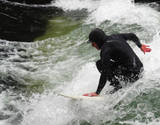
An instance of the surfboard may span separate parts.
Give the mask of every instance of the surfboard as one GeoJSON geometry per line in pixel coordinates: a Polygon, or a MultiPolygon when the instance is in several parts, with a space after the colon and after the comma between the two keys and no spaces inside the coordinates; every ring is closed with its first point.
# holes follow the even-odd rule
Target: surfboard
{"type": "Polygon", "coordinates": [[[79,96],[75,95],[77,96],[71,95],[69,95],[61,93],[59,94],[57,94],[66,98],[69,98],[75,100],[98,100],[96,101],[100,100],[98,101],[103,100],[104,100],[104,97],[102,96],[88,97],[90,96],[80,96],[82,95],[79,96]]]}

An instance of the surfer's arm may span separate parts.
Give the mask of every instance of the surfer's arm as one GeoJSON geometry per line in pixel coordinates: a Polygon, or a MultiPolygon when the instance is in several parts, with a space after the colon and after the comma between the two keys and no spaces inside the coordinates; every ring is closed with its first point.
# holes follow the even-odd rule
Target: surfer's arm
{"type": "Polygon", "coordinates": [[[133,33],[126,33],[122,34],[119,34],[126,40],[130,40],[134,42],[141,50],[143,52],[144,52],[145,55],[145,52],[150,52],[151,50],[148,45],[141,44],[141,43],[138,37],[133,33]]]}
{"type": "Polygon", "coordinates": [[[124,34],[120,34],[125,40],[129,40],[134,42],[140,49],[142,45],[140,42],[139,38],[133,33],[122,33],[124,34]]]}
{"type": "Polygon", "coordinates": [[[102,73],[104,74],[101,74],[98,87],[96,93],[99,94],[100,94],[100,93],[104,87],[106,83],[107,80],[106,75],[107,74],[102,73]]]}
{"type": "Polygon", "coordinates": [[[110,76],[111,71],[110,66],[111,68],[110,64],[111,66],[110,61],[110,57],[111,49],[112,48],[109,47],[105,48],[105,50],[102,50],[101,53],[102,69],[102,72],[100,77],[98,87],[96,93],[99,94],[100,94],[100,93],[104,87],[106,83],[106,82],[110,76]]]}

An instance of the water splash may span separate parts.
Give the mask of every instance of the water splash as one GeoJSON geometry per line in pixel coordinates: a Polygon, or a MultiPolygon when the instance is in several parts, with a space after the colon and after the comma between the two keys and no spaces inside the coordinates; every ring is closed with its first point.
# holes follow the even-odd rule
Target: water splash
{"type": "MultiPolygon", "coordinates": [[[[160,38],[159,33],[159,12],[156,11],[147,6],[141,5],[135,5],[129,0],[124,1],[120,0],[104,1],[105,0],[97,1],[77,0],[73,1],[57,0],[55,4],[60,7],[64,8],[64,10],[73,10],[87,8],[90,13],[87,21],[92,21],[84,24],[80,28],[62,37],[46,39],[46,40],[31,44],[20,44],[20,48],[26,48],[30,50],[26,51],[34,56],[25,63],[19,63],[6,60],[2,64],[6,69],[9,68],[14,71],[19,72],[19,76],[25,76],[45,80],[50,85],[41,94],[33,93],[30,97],[22,96],[24,98],[20,101],[13,99],[12,102],[19,102],[16,106],[22,114],[23,118],[19,124],[26,125],[51,125],[55,124],[60,125],[70,125],[91,124],[96,125],[103,124],[112,124],[116,123],[123,124],[135,124],[142,125],[147,123],[151,125],[155,124],[159,124],[159,114],[153,112],[156,110],[151,110],[148,108],[154,104],[152,103],[148,104],[149,99],[153,96],[159,104],[157,97],[160,88],[159,79],[159,69],[160,71],[159,62],[160,64],[159,55],[160,52],[159,47],[159,42],[160,38]],[[133,45],[131,45],[144,64],[145,69],[144,72],[144,77],[132,85],[129,85],[112,95],[107,94],[105,100],[100,102],[88,101],[73,101],[57,95],[57,94],[62,92],[68,94],[81,95],[87,92],[95,91],[99,80],[99,74],[93,62],[99,58],[95,50],[91,49],[90,45],[86,45],[87,35],[90,30],[98,24],[100,26],[105,25],[109,26],[106,20],[110,20],[110,29],[113,30],[115,24],[120,24],[125,27],[132,23],[134,28],[139,24],[141,28],[145,28],[150,35],[151,42],[145,42],[150,44],[152,51],[151,53],[144,55],[138,48],[133,45]],[[17,68],[18,63],[19,64],[36,67],[36,70],[32,72],[17,68]],[[139,112],[144,103],[145,107],[144,110],[145,114],[140,114],[132,116],[132,111],[139,112]],[[146,119],[142,123],[141,121],[142,117],[146,119]],[[124,117],[126,116],[130,116],[132,117],[124,117]]],[[[102,96],[107,91],[111,89],[108,82],[102,92],[102,96]]],[[[0,110],[2,110],[6,103],[2,101],[0,104],[0,110]]],[[[146,38],[146,32],[142,31],[142,38],[146,38]]],[[[1,93],[2,100],[7,96],[1,93]]],[[[16,47],[9,42],[7,46],[16,47]]],[[[140,29],[133,30],[136,34],[140,29]]],[[[13,59],[16,57],[12,56],[8,59],[13,59]]],[[[16,56],[18,55],[16,48],[15,50],[16,56]]],[[[119,28],[118,32],[124,29],[119,28]]],[[[158,105],[154,105],[157,109],[158,109],[158,105]]],[[[10,118],[14,120],[15,116],[10,118]]],[[[11,123],[5,122],[6,125],[11,123]]],[[[3,120],[0,124],[4,124],[3,120]]],[[[13,116],[17,114],[14,112],[13,116]]],[[[16,97],[19,97],[17,93],[16,97]]],[[[106,31],[105,27],[103,27],[106,31]]]]}

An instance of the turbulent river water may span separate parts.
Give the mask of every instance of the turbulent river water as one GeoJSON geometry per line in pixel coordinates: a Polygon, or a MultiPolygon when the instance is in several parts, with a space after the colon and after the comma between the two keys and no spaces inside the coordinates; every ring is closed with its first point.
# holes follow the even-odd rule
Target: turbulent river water
{"type": "Polygon", "coordinates": [[[65,16],[52,19],[49,20],[48,29],[44,35],[31,43],[2,40],[0,40],[0,50],[1,54],[0,69],[0,96],[0,125],[147,125],[160,125],[160,61],[159,57],[160,51],[160,12],[146,4],[144,5],[135,4],[130,0],[57,0],[48,6],[55,6],[64,10],[70,19],[66,18],[65,16]],[[104,94],[112,88],[107,84],[100,95],[105,95],[105,100],[101,101],[79,100],[72,100],[60,96],[56,93],[64,93],[72,95],[82,95],[83,93],[95,91],[97,87],[100,75],[95,66],[95,61],[99,59],[99,52],[89,44],[86,43],[90,31],[96,27],[102,28],[107,34],[118,33],[133,32],[140,38],[141,42],[150,45],[152,52],[144,55],[132,42],[129,42],[132,47],[143,63],[144,67],[143,77],[133,84],[125,87],[114,94],[104,94]],[[52,24],[56,22],[56,26],[52,24]],[[62,35],[54,35],[57,33],[62,35]]]}

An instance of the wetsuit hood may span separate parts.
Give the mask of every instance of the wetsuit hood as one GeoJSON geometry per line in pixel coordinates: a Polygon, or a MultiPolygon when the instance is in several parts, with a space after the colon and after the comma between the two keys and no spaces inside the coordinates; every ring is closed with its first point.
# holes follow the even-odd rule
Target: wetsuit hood
{"type": "Polygon", "coordinates": [[[107,37],[104,32],[105,31],[100,30],[102,29],[97,28],[95,29],[94,29],[90,32],[89,37],[89,42],[95,42],[100,49],[106,40],[106,36],[107,37]]]}

